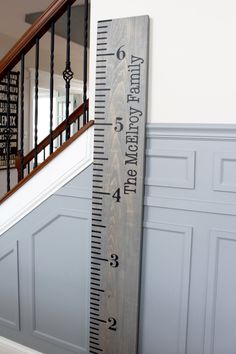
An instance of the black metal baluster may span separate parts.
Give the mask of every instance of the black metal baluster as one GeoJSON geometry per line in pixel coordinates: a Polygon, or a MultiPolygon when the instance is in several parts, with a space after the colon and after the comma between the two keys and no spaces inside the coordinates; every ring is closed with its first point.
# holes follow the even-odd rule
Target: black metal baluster
{"type": "Polygon", "coordinates": [[[11,191],[10,190],[10,139],[11,135],[10,122],[10,72],[8,72],[7,77],[7,125],[5,131],[6,145],[6,149],[7,167],[7,192],[11,191]]]}
{"type": "Polygon", "coordinates": [[[72,79],[74,74],[71,69],[70,52],[71,31],[71,5],[68,5],[67,12],[67,44],[66,63],[66,67],[63,73],[63,77],[66,83],[66,132],[66,139],[67,141],[70,137],[70,128],[68,118],[69,118],[69,114],[70,94],[70,82],[72,79]]]}
{"type": "Polygon", "coordinates": [[[35,59],[35,113],[34,132],[34,168],[37,167],[38,163],[38,154],[37,150],[38,136],[38,94],[39,74],[39,38],[36,39],[35,59]]]}
{"type": "Polygon", "coordinates": [[[53,99],[54,81],[54,56],[55,38],[55,25],[53,22],[51,25],[51,51],[50,56],[51,54],[50,65],[50,154],[54,153],[53,152],[53,138],[52,134],[53,128],[53,99]]]}
{"type": "Polygon", "coordinates": [[[86,111],[87,92],[87,67],[88,55],[87,56],[88,43],[88,0],[85,0],[84,7],[84,53],[83,72],[83,124],[85,125],[88,121],[88,107],[86,111]]]}
{"type": "Polygon", "coordinates": [[[21,104],[20,102],[21,109],[20,126],[21,124],[20,133],[20,180],[24,178],[24,79],[25,61],[25,57],[23,53],[21,56],[21,104]]]}

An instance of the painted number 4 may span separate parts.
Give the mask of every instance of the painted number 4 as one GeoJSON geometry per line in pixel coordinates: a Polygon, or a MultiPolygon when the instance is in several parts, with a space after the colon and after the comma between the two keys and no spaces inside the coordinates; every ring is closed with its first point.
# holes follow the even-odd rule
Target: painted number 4
{"type": "Polygon", "coordinates": [[[121,196],[120,192],[120,188],[118,188],[114,193],[112,196],[116,201],[116,202],[120,202],[121,196]]]}

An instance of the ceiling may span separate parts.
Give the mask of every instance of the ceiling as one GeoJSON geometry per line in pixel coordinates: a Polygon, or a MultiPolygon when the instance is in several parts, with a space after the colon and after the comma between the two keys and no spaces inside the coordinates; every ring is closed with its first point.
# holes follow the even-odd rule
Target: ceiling
{"type": "Polygon", "coordinates": [[[33,0],[0,0],[0,32],[11,37],[17,38],[21,35],[28,29],[29,25],[25,23],[25,13],[40,11],[45,10],[52,0],[39,0],[41,1],[33,0]]]}
{"type": "MultiPolygon", "coordinates": [[[[85,9],[84,5],[76,5],[78,6],[73,6],[71,13],[71,41],[83,46],[84,42],[84,19],[85,9]]],[[[65,38],[66,40],[67,36],[67,13],[65,13],[56,23],[55,29],[55,33],[61,37],[65,38]]],[[[32,13],[26,14],[25,21],[28,23],[33,24],[36,19],[43,13],[41,12],[36,12],[32,13]]]]}
{"type": "MultiPolygon", "coordinates": [[[[0,0],[0,33],[4,34],[11,37],[18,38],[28,29],[30,25],[25,22],[25,15],[31,13],[43,11],[48,7],[52,0],[0,0]]],[[[83,0],[78,0],[75,4],[83,3],[83,0]]]]}

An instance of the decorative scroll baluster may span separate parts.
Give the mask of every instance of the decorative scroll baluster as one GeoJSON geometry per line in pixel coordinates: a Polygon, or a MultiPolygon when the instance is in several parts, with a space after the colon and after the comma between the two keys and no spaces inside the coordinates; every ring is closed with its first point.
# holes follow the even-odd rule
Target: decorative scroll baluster
{"type": "Polygon", "coordinates": [[[8,72],[7,77],[7,123],[5,131],[6,147],[7,168],[7,192],[11,191],[10,190],[10,139],[11,135],[10,122],[10,72],[8,72]]]}
{"type": "Polygon", "coordinates": [[[20,180],[24,178],[24,77],[25,63],[25,59],[24,54],[22,54],[21,59],[21,101],[20,105],[21,109],[20,124],[20,180]]]}
{"type": "Polygon", "coordinates": [[[85,125],[88,121],[88,108],[86,112],[87,91],[87,59],[88,39],[88,0],[85,0],[84,9],[84,52],[83,71],[83,102],[84,106],[83,111],[83,124],[85,125]]]}
{"type": "Polygon", "coordinates": [[[53,139],[52,135],[53,127],[53,99],[54,81],[54,56],[55,38],[55,25],[53,22],[51,25],[51,51],[50,56],[51,54],[50,65],[50,154],[54,153],[53,152],[53,139]]]}
{"type": "Polygon", "coordinates": [[[11,170],[13,166],[13,155],[19,144],[15,167],[17,168],[18,174],[18,182],[25,178],[34,168],[38,166],[40,159],[45,160],[50,155],[54,153],[55,146],[55,142],[61,145],[72,136],[72,131],[80,130],[88,121],[87,85],[88,73],[87,65],[88,59],[88,48],[89,38],[88,33],[89,11],[89,0],[84,0],[84,38],[83,91],[82,95],[83,105],[77,108],[75,112],[70,115],[70,99],[71,81],[74,76],[72,69],[73,65],[71,58],[71,25],[72,5],[76,0],[65,1],[61,0],[57,6],[55,0],[55,13],[51,11],[50,15],[46,15],[47,23],[40,23],[39,27],[33,25],[31,30],[26,33],[26,39],[22,37],[17,45],[13,47],[13,58],[9,60],[9,54],[1,63],[0,72],[1,80],[5,80],[5,104],[7,106],[2,114],[5,119],[5,124],[2,130],[2,134],[5,140],[2,159],[5,170],[6,177],[7,191],[12,187],[11,170]],[[55,78],[55,41],[56,21],[67,12],[67,26],[66,55],[65,68],[63,72],[63,77],[65,84],[65,101],[63,115],[65,120],[54,131],[54,100],[55,78]],[[49,83],[50,95],[50,102],[48,116],[49,120],[48,125],[48,135],[39,143],[39,90],[40,44],[40,38],[51,28],[50,49],[50,79],[49,83]],[[34,118],[32,133],[33,144],[32,151],[26,154],[25,134],[25,75],[26,55],[34,45],[35,50],[34,101],[35,105],[33,110],[34,118]],[[14,82],[14,73],[10,71],[17,65],[20,67],[20,80],[17,72],[17,86],[14,82]],[[17,131],[19,123],[19,136],[17,136],[17,131]],[[17,102],[13,95],[14,91],[17,98],[17,102]]]}
{"type": "Polygon", "coordinates": [[[38,163],[38,153],[37,149],[38,137],[38,94],[39,74],[39,38],[36,39],[35,59],[35,113],[34,132],[34,167],[37,167],[38,163]]]}
{"type": "Polygon", "coordinates": [[[67,141],[70,137],[70,127],[68,123],[69,114],[70,94],[70,82],[72,79],[74,74],[71,69],[70,52],[71,31],[71,5],[68,5],[67,12],[67,43],[66,62],[66,67],[63,73],[63,77],[66,83],[66,139],[67,141]]]}

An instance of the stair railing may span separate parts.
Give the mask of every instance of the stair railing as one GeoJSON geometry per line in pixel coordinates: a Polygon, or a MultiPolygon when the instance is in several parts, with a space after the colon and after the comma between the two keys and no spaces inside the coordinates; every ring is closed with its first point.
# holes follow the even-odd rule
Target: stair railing
{"type": "Polygon", "coordinates": [[[83,65],[83,104],[73,113],[69,115],[70,95],[70,91],[71,81],[74,75],[71,60],[71,7],[77,0],[54,0],[46,10],[34,23],[3,58],[0,63],[0,168],[5,162],[6,180],[6,192],[9,192],[12,187],[11,178],[11,172],[12,168],[17,168],[18,172],[18,182],[25,178],[34,169],[39,165],[39,154],[43,152],[43,160],[46,159],[45,149],[49,150],[49,156],[55,152],[55,139],[57,139],[57,147],[60,147],[64,142],[61,135],[64,133],[66,141],[70,139],[72,134],[81,129],[88,123],[89,119],[88,112],[87,89],[87,62],[88,40],[88,10],[89,12],[88,0],[84,0],[84,42],[83,65]],[[55,65],[55,25],[58,19],[66,13],[67,18],[66,39],[66,59],[65,68],[62,74],[65,84],[66,101],[65,104],[65,119],[57,128],[53,130],[54,75],[55,65]],[[40,41],[43,35],[50,30],[50,46],[49,50],[50,60],[50,108],[48,114],[48,120],[49,134],[43,141],[39,143],[38,134],[38,117],[39,111],[38,107],[39,91],[40,49],[40,41]],[[34,47],[35,49],[34,108],[34,147],[32,151],[25,155],[25,143],[24,139],[25,129],[25,98],[26,94],[25,85],[25,61],[26,54],[34,47]],[[16,132],[11,125],[18,119],[18,129],[20,133],[15,142],[13,141],[16,136],[16,132]],[[14,92],[19,92],[19,103],[14,92]],[[77,127],[76,131],[71,129],[72,125],[77,127]],[[16,64],[19,71],[15,71],[16,64]],[[18,143],[20,148],[16,152],[18,143]],[[1,91],[3,87],[4,92],[1,91]]]}
{"type": "MultiPolygon", "coordinates": [[[[62,136],[64,132],[66,132],[67,126],[71,130],[70,128],[75,122],[78,127],[78,132],[80,132],[83,128],[90,124],[86,120],[85,124],[81,125],[82,120],[84,112],[84,105],[82,104],[69,116],[68,120],[65,120],[54,129],[51,134],[47,136],[38,144],[37,149],[38,155],[43,152],[43,160],[46,161],[46,150],[53,142],[57,141],[57,148],[62,146],[62,142],[63,138],[62,136]]],[[[18,174],[18,182],[21,182],[22,169],[25,170],[25,168],[28,175],[32,169],[33,163],[35,157],[34,154],[35,152],[33,148],[29,153],[25,155],[23,159],[23,164],[22,162],[20,153],[19,151],[16,160],[16,167],[18,174]]],[[[88,99],[85,105],[85,112],[87,112],[88,106],[88,99]]],[[[54,146],[52,154],[55,150],[54,146]]],[[[73,136],[77,134],[75,133],[73,136]]]]}

